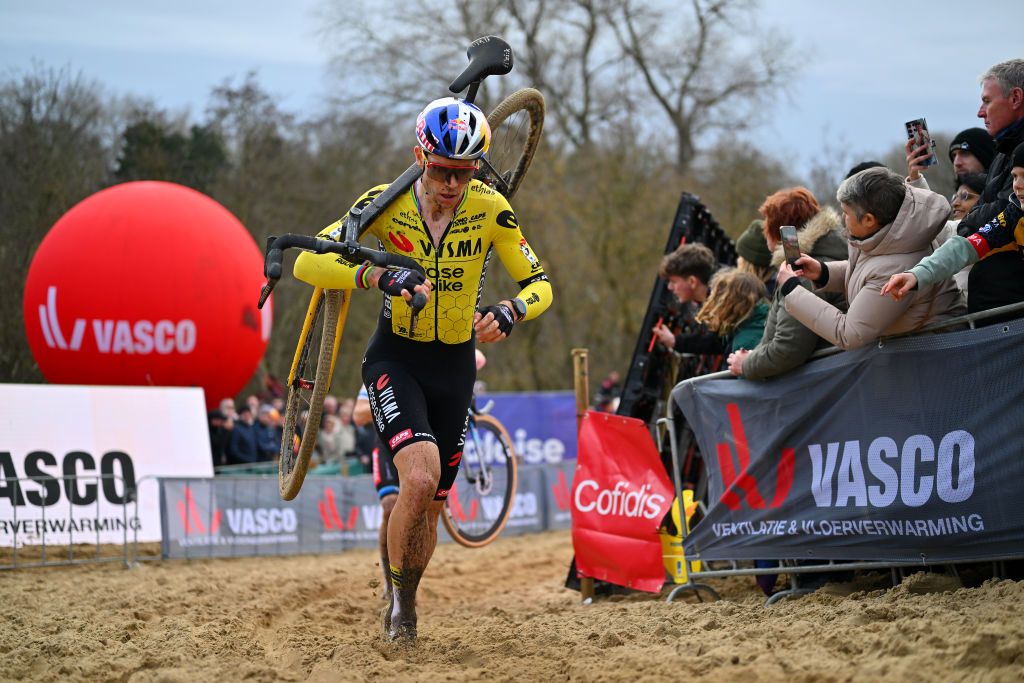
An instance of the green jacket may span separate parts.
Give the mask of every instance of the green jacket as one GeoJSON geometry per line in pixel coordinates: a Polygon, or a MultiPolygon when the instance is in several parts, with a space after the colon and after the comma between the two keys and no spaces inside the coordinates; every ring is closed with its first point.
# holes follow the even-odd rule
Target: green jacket
{"type": "MultiPolygon", "coordinates": [[[[785,311],[780,288],[775,288],[761,341],[743,361],[742,378],[760,380],[788,372],[802,364],[820,347],[828,346],[828,343],[785,311]]],[[[826,207],[808,221],[798,233],[801,251],[824,261],[845,260],[848,256],[848,248],[846,240],[841,233],[841,219],[834,209],[826,207]]],[[[820,295],[834,305],[845,307],[845,299],[842,294],[830,294],[820,295]]],[[[773,258],[773,263],[781,263],[783,257],[781,245],[773,258]]],[[[801,286],[810,289],[808,281],[801,281],[801,286]]]]}
{"type": "Polygon", "coordinates": [[[765,299],[756,304],[755,308],[751,312],[733,331],[729,340],[729,350],[733,352],[742,349],[750,350],[757,346],[762,338],[770,306],[765,299]]]}

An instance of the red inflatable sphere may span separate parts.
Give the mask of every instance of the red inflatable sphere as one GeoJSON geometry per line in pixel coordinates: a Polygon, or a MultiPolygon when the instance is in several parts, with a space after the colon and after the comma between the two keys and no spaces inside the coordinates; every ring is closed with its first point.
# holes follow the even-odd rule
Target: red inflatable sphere
{"type": "Polygon", "coordinates": [[[120,184],[92,195],[69,210],[47,234],[31,262],[24,294],[25,331],[34,357],[47,381],[60,384],[198,386],[205,389],[207,405],[213,407],[223,397],[236,395],[253,374],[269,340],[272,318],[270,301],[261,312],[256,306],[262,282],[262,254],[248,231],[226,208],[204,194],[173,183],[149,181],[120,184]]]}

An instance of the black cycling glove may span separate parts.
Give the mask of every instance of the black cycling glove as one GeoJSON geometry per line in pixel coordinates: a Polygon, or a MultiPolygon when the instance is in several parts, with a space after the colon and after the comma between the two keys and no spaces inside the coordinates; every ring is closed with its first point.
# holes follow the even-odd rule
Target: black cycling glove
{"type": "Polygon", "coordinates": [[[480,309],[481,316],[485,316],[490,312],[498,323],[499,331],[509,336],[515,323],[515,318],[513,312],[508,305],[499,303],[499,304],[490,306],[480,309]]]}
{"type": "Polygon", "coordinates": [[[406,269],[399,269],[397,270],[388,270],[381,275],[378,281],[378,287],[387,294],[393,296],[402,296],[402,291],[408,291],[414,295],[416,286],[425,283],[426,279],[424,275],[418,271],[406,269]]]}

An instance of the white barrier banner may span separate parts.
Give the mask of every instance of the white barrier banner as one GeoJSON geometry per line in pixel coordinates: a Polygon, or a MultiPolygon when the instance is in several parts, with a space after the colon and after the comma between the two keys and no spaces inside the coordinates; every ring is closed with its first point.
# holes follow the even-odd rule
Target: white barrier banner
{"type": "Polygon", "coordinates": [[[139,541],[161,541],[160,507],[156,477],[213,477],[213,470],[203,391],[197,388],[118,387],[0,384],[0,546],[85,543],[119,543],[133,540],[137,529],[139,541]]]}

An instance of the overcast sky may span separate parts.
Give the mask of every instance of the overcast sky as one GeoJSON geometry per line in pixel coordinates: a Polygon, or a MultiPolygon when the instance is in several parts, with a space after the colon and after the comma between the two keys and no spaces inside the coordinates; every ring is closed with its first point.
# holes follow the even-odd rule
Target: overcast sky
{"type": "MultiPolygon", "coordinates": [[[[799,174],[826,143],[877,156],[902,140],[904,120],[925,116],[932,131],[955,132],[978,124],[978,75],[991,64],[1013,57],[1023,57],[1021,30],[1024,13],[1016,0],[992,0],[982,3],[936,1],[909,3],[879,0],[834,3],[821,0],[765,0],[759,13],[764,31],[780,28],[793,37],[802,68],[791,88],[793,97],[779,101],[753,136],[764,149],[790,162],[799,174]],[[1017,41],[1008,37],[1007,23],[1016,23],[1017,41]]],[[[164,107],[201,115],[213,87],[254,69],[262,86],[281,100],[284,109],[303,115],[316,111],[330,83],[326,73],[327,51],[317,34],[321,22],[317,12],[325,0],[178,0],[158,3],[135,0],[0,0],[0,70],[27,70],[34,60],[47,66],[67,66],[104,85],[111,93],[147,96],[164,107]]]]}

